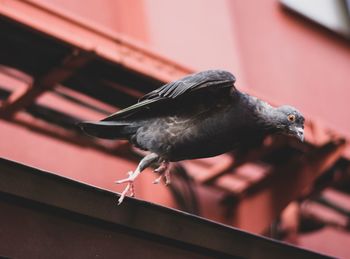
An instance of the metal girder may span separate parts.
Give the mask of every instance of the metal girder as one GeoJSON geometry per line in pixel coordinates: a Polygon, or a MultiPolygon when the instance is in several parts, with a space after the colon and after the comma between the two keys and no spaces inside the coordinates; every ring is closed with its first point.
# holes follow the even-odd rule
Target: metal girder
{"type": "Polygon", "coordinates": [[[319,176],[336,162],[341,156],[346,145],[345,139],[338,139],[340,140],[331,141],[324,145],[309,152],[304,155],[291,158],[288,163],[278,167],[274,167],[267,177],[257,186],[248,191],[244,198],[239,201],[234,208],[235,212],[234,214],[233,225],[251,231],[258,233],[262,233],[290,202],[298,198],[310,188],[315,180],[319,176]]]}
{"type": "Polygon", "coordinates": [[[81,146],[79,147],[85,146],[89,148],[97,150],[97,151],[127,159],[130,161],[138,162],[136,155],[131,151],[130,144],[125,142],[115,143],[112,147],[111,145],[107,146],[103,144],[101,144],[98,140],[94,140],[84,135],[77,134],[63,128],[58,127],[35,118],[29,116],[25,114],[19,114],[12,122],[23,127],[27,128],[31,131],[40,134],[65,142],[76,145],[81,146]]]}
{"type": "Polygon", "coordinates": [[[148,77],[152,77],[165,82],[176,79],[191,72],[192,70],[158,55],[147,49],[137,42],[130,39],[124,35],[119,35],[115,32],[111,32],[97,25],[88,25],[75,16],[61,10],[57,10],[48,2],[44,3],[42,0],[39,4],[34,1],[26,0],[0,0],[0,17],[1,15],[31,27],[31,28],[55,38],[59,39],[69,45],[88,51],[94,51],[98,56],[111,62],[120,64],[128,69],[138,72],[148,77]]]}
{"type": "Polygon", "coordinates": [[[130,248],[143,242],[143,251],[150,250],[146,253],[151,259],[155,249],[168,250],[168,256],[175,258],[257,258],[262,259],[287,258],[330,258],[323,255],[258,236],[179,211],[167,208],[154,204],[127,197],[121,206],[116,205],[117,194],[78,182],[4,159],[0,159],[0,206],[3,212],[0,216],[1,220],[7,227],[2,229],[2,234],[0,238],[0,247],[1,253],[12,258],[19,254],[36,258],[35,254],[39,251],[41,256],[48,254],[62,253],[68,249],[72,249],[81,255],[86,251],[86,244],[90,242],[93,236],[95,243],[99,242],[99,233],[103,232],[109,239],[102,239],[107,242],[114,238],[112,244],[101,251],[102,255],[111,254],[130,258],[130,248]],[[35,242],[34,246],[23,245],[23,240],[33,236],[44,242],[35,242]],[[21,223],[29,222],[39,227],[30,228],[21,223]],[[124,242],[123,237],[134,237],[134,241],[124,242]],[[47,249],[47,241],[58,244],[47,249]],[[180,249],[182,253],[169,252],[169,248],[175,250],[180,249]],[[70,247],[68,239],[75,244],[70,247]],[[14,215],[17,220],[11,220],[14,215]],[[77,227],[73,222],[79,223],[77,227]]]}
{"type": "Polygon", "coordinates": [[[76,49],[71,54],[64,58],[61,64],[56,67],[52,69],[45,75],[35,79],[33,83],[29,86],[25,88],[21,88],[16,91],[10,95],[8,99],[4,102],[0,108],[0,117],[8,119],[12,117],[17,111],[26,107],[34,102],[36,98],[46,91],[51,89],[59,83],[69,78],[78,69],[90,61],[94,58],[94,53],[90,52],[81,51],[76,49]]]}

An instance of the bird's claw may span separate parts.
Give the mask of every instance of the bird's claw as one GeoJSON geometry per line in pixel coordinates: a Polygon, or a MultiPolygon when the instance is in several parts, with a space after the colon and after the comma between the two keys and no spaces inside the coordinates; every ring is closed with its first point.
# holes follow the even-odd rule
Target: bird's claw
{"type": "MultiPolygon", "coordinates": [[[[118,200],[118,205],[120,205],[123,201],[128,192],[129,192],[131,197],[134,197],[135,193],[134,188],[134,184],[133,186],[134,181],[141,172],[140,168],[139,167],[133,172],[134,171],[130,171],[128,172],[128,176],[127,178],[115,181],[116,185],[117,184],[127,183],[127,185],[121,194],[118,200]]],[[[168,185],[170,184],[170,177],[169,162],[167,161],[163,161],[161,165],[156,169],[154,171],[160,174],[158,178],[157,178],[152,182],[155,184],[159,184],[163,177],[165,178],[165,184],[168,185]]]]}
{"type": "Polygon", "coordinates": [[[165,177],[165,181],[166,179],[165,185],[167,185],[171,184],[171,179],[170,170],[167,170],[164,175],[165,177]]]}
{"type": "Polygon", "coordinates": [[[161,180],[163,177],[163,175],[161,175],[153,181],[153,184],[159,184],[161,180]]]}
{"type": "Polygon", "coordinates": [[[166,169],[167,171],[167,164],[163,163],[157,168],[155,169],[154,170],[155,173],[160,173],[161,174],[165,172],[166,169]]]}
{"type": "Polygon", "coordinates": [[[126,187],[120,195],[119,199],[118,200],[118,205],[120,205],[123,201],[127,193],[130,192],[130,196],[133,197],[135,196],[134,185],[133,186],[134,179],[132,177],[133,172],[131,171],[129,172],[128,173],[129,177],[124,179],[115,181],[116,184],[126,183],[126,182],[128,183],[126,187]]]}
{"type": "Polygon", "coordinates": [[[155,169],[154,170],[155,173],[160,173],[162,169],[159,167],[155,169]]]}
{"type": "Polygon", "coordinates": [[[116,184],[119,184],[129,182],[133,182],[134,179],[132,178],[133,172],[134,171],[129,171],[127,174],[130,176],[128,177],[127,178],[115,181],[116,184]]]}
{"type": "Polygon", "coordinates": [[[170,176],[169,163],[167,162],[163,162],[159,167],[154,170],[154,172],[158,173],[161,175],[153,181],[153,184],[159,184],[163,177],[165,178],[165,184],[168,185],[171,183],[170,176]]]}

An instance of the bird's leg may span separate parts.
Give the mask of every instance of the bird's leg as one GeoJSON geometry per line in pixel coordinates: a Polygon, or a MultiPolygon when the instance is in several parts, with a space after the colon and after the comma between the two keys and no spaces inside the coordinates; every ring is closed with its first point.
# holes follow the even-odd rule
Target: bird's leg
{"type": "Polygon", "coordinates": [[[133,183],[134,181],[142,171],[151,165],[151,164],[159,159],[158,155],[154,153],[151,153],[146,156],[141,160],[136,169],[134,172],[129,172],[129,177],[121,180],[116,181],[117,184],[126,183],[127,183],[127,185],[123,192],[121,194],[119,199],[118,200],[118,205],[120,205],[128,192],[129,190],[131,194],[131,196],[134,196],[134,188],[133,183]]]}
{"type": "Polygon", "coordinates": [[[160,176],[153,181],[154,184],[158,184],[160,182],[163,177],[165,177],[166,181],[166,185],[170,184],[170,165],[169,167],[170,163],[167,161],[162,161],[161,165],[153,171],[160,174],[160,176]]]}
{"type": "MultiPolygon", "coordinates": [[[[130,196],[133,197],[134,195],[134,187],[132,183],[128,183],[128,184],[121,194],[119,199],[118,200],[118,204],[119,206],[128,192],[129,190],[130,192],[130,196]]],[[[129,173],[128,171],[129,176],[131,176],[132,172],[131,170],[129,173]]]]}
{"type": "Polygon", "coordinates": [[[168,168],[165,172],[164,174],[165,178],[165,184],[167,185],[171,184],[171,177],[170,168],[168,168]]]}

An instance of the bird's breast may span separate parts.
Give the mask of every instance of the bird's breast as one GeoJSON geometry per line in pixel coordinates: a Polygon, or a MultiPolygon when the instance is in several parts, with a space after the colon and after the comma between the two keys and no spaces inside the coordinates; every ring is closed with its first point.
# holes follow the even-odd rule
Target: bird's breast
{"type": "Polygon", "coordinates": [[[237,147],[241,141],[245,138],[245,134],[247,130],[247,126],[237,112],[232,114],[231,107],[217,106],[213,109],[202,109],[195,111],[150,119],[142,122],[135,136],[136,141],[136,145],[142,148],[156,153],[171,161],[175,161],[187,159],[209,157],[221,154],[237,147]]]}

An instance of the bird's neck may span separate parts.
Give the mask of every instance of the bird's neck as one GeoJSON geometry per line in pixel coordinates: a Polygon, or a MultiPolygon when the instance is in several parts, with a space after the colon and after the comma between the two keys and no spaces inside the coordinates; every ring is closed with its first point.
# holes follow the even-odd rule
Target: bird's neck
{"type": "Polygon", "coordinates": [[[255,118],[256,123],[267,133],[273,133],[278,131],[278,130],[275,125],[274,121],[277,115],[277,113],[276,108],[272,106],[266,102],[255,97],[244,93],[242,98],[245,98],[245,103],[246,101],[251,112],[255,118]]]}

